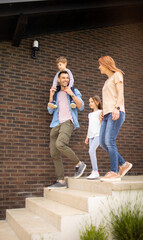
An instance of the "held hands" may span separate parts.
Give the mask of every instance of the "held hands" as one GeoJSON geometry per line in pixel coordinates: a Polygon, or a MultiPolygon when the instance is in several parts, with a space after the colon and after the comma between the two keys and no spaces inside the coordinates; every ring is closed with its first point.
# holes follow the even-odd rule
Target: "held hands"
{"type": "Polygon", "coordinates": [[[119,110],[115,108],[112,113],[112,120],[117,120],[118,119],[120,115],[120,111],[119,110]]]}

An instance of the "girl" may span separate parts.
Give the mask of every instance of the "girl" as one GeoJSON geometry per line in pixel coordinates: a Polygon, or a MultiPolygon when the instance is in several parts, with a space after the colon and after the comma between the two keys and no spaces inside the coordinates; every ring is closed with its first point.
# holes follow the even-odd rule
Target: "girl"
{"type": "Polygon", "coordinates": [[[99,136],[100,126],[101,124],[99,118],[100,115],[102,110],[102,106],[101,101],[99,96],[93,96],[95,97],[90,97],[89,101],[89,105],[92,110],[92,112],[88,114],[89,122],[87,135],[85,140],[85,144],[88,144],[89,142],[89,153],[91,161],[92,166],[92,170],[91,174],[86,178],[89,179],[94,179],[99,178],[99,174],[98,170],[96,154],[96,150],[99,145],[99,136]]]}
{"type": "Polygon", "coordinates": [[[104,84],[102,91],[103,108],[103,112],[101,114],[101,119],[103,118],[101,126],[100,135],[99,137],[100,145],[110,156],[111,167],[109,172],[99,180],[103,181],[120,181],[123,176],[132,168],[132,164],[128,162],[127,163],[119,153],[116,144],[116,139],[120,129],[125,119],[124,95],[123,78],[123,71],[116,67],[114,60],[109,56],[103,56],[98,60],[99,64],[99,69],[101,73],[106,75],[107,79],[104,84]],[[119,166],[119,171],[118,169],[119,166]]]}

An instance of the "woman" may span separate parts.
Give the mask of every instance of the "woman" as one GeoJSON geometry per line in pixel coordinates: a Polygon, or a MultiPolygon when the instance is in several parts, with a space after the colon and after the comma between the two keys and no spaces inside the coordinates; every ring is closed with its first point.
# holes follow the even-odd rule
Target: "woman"
{"type": "Polygon", "coordinates": [[[109,56],[105,56],[98,60],[99,64],[99,68],[101,73],[107,75],[107,80],[106,80],[102,90],[103,110],[100,117],[101,117],[102,121],[100,132],[99,141],[101,147],[109,154],[110,158],[111,166],[111,170],[105,176],[101,178],[101,181],[120,181],[123,176],[132,168],[132,164],[124,160],[122,156],[118,152],[117,147],[115,142],[120,129],[125,119],[124,97],[123,80],[123,74],[122,70],[118,69],[115,64],[114,60],[109,56]],[[119,172],[118,169],[118,164],[119,166],[119,172]]]}

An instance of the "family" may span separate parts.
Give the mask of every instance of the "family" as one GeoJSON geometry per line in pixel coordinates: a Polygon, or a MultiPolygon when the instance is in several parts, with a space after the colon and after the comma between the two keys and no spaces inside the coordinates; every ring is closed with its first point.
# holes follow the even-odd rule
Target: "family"
{"type": "MultiPolygon", "coordinates": [[[[98,59],[100,73],[105,74],[107,77],[102,90],[102,104],[99,95],[91,96],[89,100],[89,106],[92,111],[88,115],[89,120],[87,134],[85,140],[85,144],[89,144],[89,152],[92,168],[92,172],[86,179],[93,180],[100,179],[100,181],[107,182],[120,181],[123,176],[132,168],[132,164],[124,160],[122,156],[118,152],[116,144],[116,139],[120,129],[125,119],[124,96],[123,75],[123,71],[116,67],[115,61],[109,56],[104,56],[98,59]],[[97,164],[96,151],[99,145],[109,154],[110,160],[110,170],[104,177],[100,177],[97,164]]],[[[69,143],[73,130],[79,128],[78,117],[78,110],[81,111],[84,109],[84,103],[80,91],[74,87],[74,79],[72,73],[67,67],[67,59],[64,57],[59,57],[56,61],[59,72],[54,76],[53,84],[50,90],[49,101],[47,107],[49,114],[53,114],[53,118],[50,125],[51,130],[50,135],[50,153],[54,163],[57,179],[55,183],[48,187],[48,189],[63,188],[68,188],[64,176],[64,169],[61,155],[65,156],[69,159],[75,162],[75,171],[74,178],[79,178],[84,172],[86,168],[86,164],[80,160],[73,150],[69,147],[69,143]]]]}

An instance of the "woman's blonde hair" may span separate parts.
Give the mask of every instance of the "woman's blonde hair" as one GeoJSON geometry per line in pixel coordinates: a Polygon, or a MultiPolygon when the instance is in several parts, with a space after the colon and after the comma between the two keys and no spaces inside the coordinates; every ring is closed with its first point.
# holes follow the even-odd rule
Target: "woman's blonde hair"
{"type": "Polygon", "coordinates": [[[117,68],[115,62],[112,57],[108,56],[104,56],[100,58],[99,58],[98,62],[108,68],[110,71],[115,72],[117,71],[123,74],[125,73],[121,70],[122,69],[117,68]]]}
{"type": "Polygon", "coordinates": [[[96,100],[98,103],[98,109],[103,109],[102,106],[101,100],[99,96],[97,95],[94,96],[90,98],[93,99],[94,103],[95,103],[96,100]]]}

